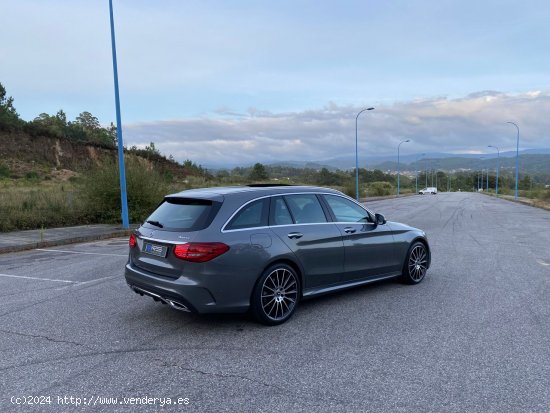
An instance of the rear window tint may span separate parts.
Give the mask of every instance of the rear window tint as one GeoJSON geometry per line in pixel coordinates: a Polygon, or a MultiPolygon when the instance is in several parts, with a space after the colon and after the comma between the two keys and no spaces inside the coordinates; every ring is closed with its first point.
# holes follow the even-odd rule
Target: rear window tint
{"type": "Polygon", "coordinates": [[[216,215],[222,203],[207,200],[184,198],[166,198],[147,219],[144,225],[150,228],[161,228],[166,230],[189,231],[196,231],[208,227],[216,215]]]}
{"type": "Polygon", "coordinates": [[[250,203],[243,207],[231,220],[225,228],[227,230],[244,229],[258,227],[267,226],[268,211],[269,207],[268,199],[262,199],[250,203]]]}

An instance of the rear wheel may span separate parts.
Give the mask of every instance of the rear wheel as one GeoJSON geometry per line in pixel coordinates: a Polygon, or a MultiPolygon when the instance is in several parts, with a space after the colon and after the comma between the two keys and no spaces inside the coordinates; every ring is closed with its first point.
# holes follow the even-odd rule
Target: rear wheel
{"type": "Polygon", "coordinates": [[[265,270],[254,289],[252,297],[252,313],[258,322],[269,325],[276,325],[284,323],[293,315],[299,300],[299,282],[298,277],[294,269],[287,265],[281,263],[272,266],[265,270]]]}
{"type": "Polygon", "coordinates": [[[407,255],[407,258],[404,265],[402,277],[403,281],[409,284],[419,284],[423,279],[427,271],[428,263],[428,252],[426,246],[421,242],[415,242],[410,248],[407,255]]]}

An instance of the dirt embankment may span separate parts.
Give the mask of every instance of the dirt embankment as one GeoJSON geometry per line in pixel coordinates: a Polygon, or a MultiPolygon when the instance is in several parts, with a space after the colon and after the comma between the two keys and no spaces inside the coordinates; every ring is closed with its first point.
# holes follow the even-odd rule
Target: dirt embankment
{"type": "MultiPolygon", "coordinates": [[[[116,149],[107,148],[86,144],[77,143],[66,139],[59,139],[48,137],[32,137],[24,133],[5,134],[0,132],[0,163],[8,168],[13,178],[20,178],[29,173],[35,173],[41,176],[56,176],[61,171],[70,171],[63,174],[81,173],[105,162],[116,162],[118,154],[116,149]]],[[[187,173],[181,166],[173,162],[163,159],[150,160],[140,156],[126,153],[126,157],[135,159],[148,169],[155,169],[162,174],[168,173],[177,178],[182,179],[186,177],[187,173]]]]}

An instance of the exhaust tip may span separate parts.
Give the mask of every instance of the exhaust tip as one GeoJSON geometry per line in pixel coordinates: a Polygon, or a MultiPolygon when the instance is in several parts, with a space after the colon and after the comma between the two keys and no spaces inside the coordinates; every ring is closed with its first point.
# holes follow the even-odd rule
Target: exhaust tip
{"type": "Polygon", "coordinates": [[[129,284],[130,288],[137,294],[142,296],[146,295],[153,298],[155,302],[160,302],[163,304],[167,304],[175,310],[187,312],[191,312],[188,307],[184,304],[175,300],[164,297],[160,295],[133,285],[129,284]]]}
{"type": "Polygon", "coordinates": [[[170,299],[166,299],[165,297],[165,301],[173,308],[180,311],[190,312],[190,310],[183,304],[179,302],[170,299]]]}

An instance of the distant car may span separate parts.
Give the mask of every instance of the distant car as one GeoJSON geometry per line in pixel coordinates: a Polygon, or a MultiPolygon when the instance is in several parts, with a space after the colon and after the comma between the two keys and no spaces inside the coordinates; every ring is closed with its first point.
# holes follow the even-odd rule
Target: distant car
{"type": "Polygon", "coordinates": [[[428,188],[421,189],[419,192],[420,195],[430,194],[434,195],[437,194],[437,188],[435,187],[426,187],[428,188]]]}
{"type": "Polygon", "coordinates": [[[291,317],[301,299],[311,297],[394,277],[401,277],[406,283],[416,284],[422,281],[430,264],[430,251],[425,232],[403,224],[386,221],[383,215],[374,213],[339,191],[317,187],[293,186],[250,186],[209,188],[190,190],[167,196],[155,211],[129,238],[129,257],[125,270],[126,281],[134,292],[151,297],[178,310],[202,313],[251,311],[259,322],[269,325],[281,324],[291,317]]]}

